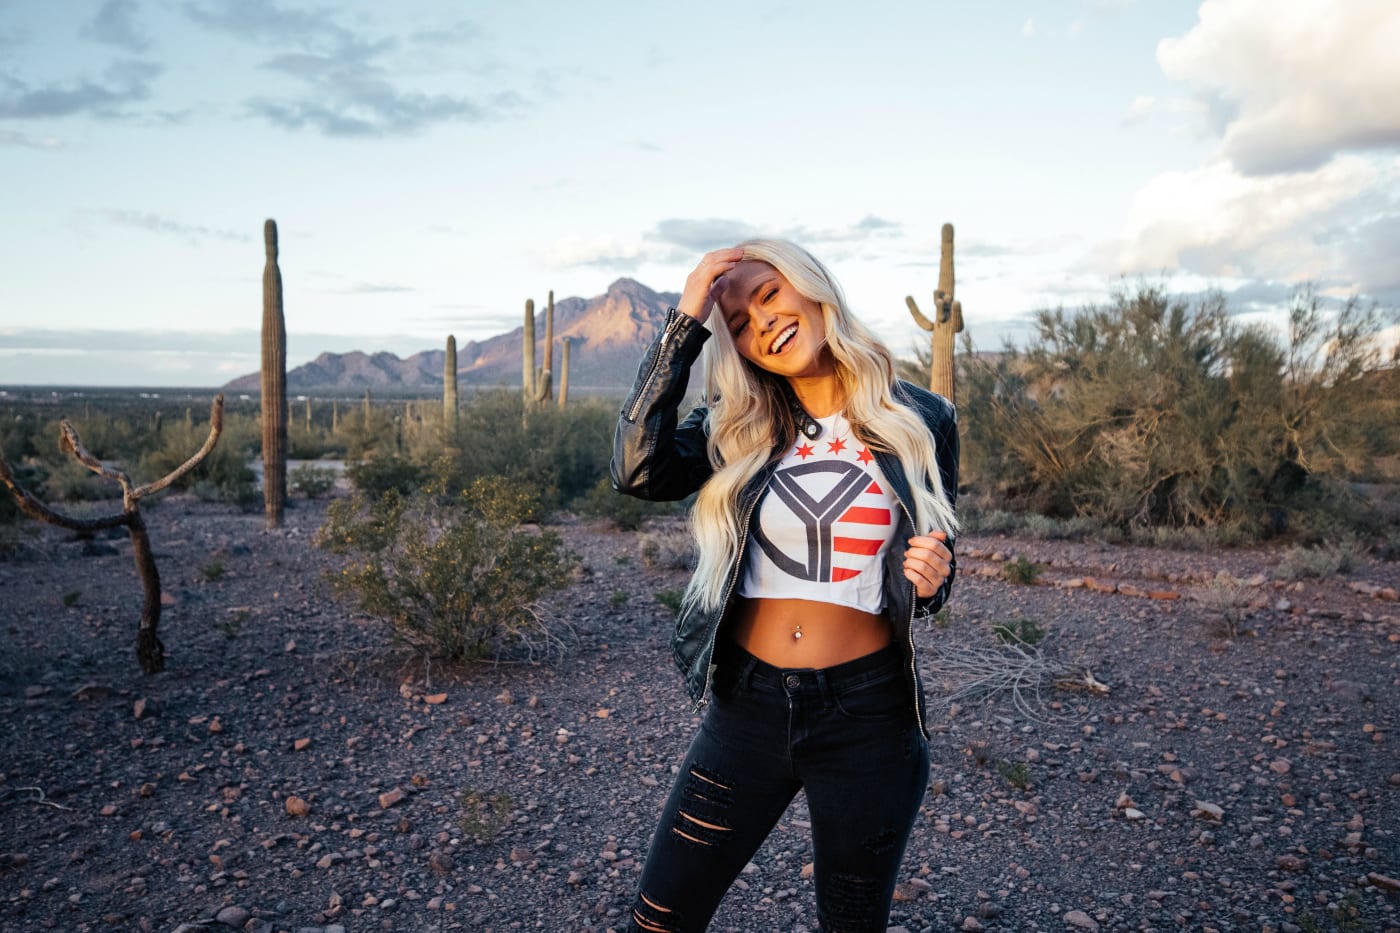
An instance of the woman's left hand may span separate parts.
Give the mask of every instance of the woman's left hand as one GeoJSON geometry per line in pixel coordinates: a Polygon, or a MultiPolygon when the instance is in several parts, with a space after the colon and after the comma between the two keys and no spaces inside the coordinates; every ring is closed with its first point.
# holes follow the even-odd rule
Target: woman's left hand
{"type": "Polygon", "coordinates": [[[910,537],[903,561],[904,574],[915,586],[918,597],[928,598],[934,595],[951,573],[952,553],[946,543],[946,532],[936,531],[927,535],[910,537]]]}

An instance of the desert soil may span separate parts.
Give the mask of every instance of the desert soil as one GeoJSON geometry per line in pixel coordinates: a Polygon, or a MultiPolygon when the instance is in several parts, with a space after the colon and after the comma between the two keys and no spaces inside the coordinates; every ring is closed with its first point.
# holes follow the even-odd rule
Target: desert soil
{"type": "MultiPolygon", "coordinates": [[[[86,543],[45,527],[0,564],[0,713],[0,931],[278,931],[603,930],[624,928],[641,862],[675,768],[696,725],[666,648],[672,616],[656,596],[684,585],[684,571],[643,567],[636,534],[572,518],[559,528],[583,564],[576,583],[549,602],[574,639],[560,664],[452,667],[394,649],[386,627],[337,605],[322,580],[338,559],[311,546],[325,505],[299,501],[281,530],[266,532],[260,515],[174,496],[146,511],[166,593],[164,674],[142,675],[133,652],[141,592],[121,533],[86,543]]],[[[1400,930],[1400,662],[1400,566],[1372,561],[1328,580],[1279,581],[1280,550],[1192,552],[967,535],[950,612],[915,635],[925,666],[963,646],[995,647],[992,625],[1028,618],[1047,629],[1044,656],[1091,671],[1107,694],[1047,686],[1029,717],[1008,698],[940,703],[957,684],[931,675],[933,772],[893,906],[891,927],[904,930],[1400,930]],[[1046,566],[1035,585],[1007,583],[1000,567],[1017,556],[1046,566]]],[[[809,821],[800,795],[722,905],[712,930],[790,932],[816,929],[809,821]]]]}

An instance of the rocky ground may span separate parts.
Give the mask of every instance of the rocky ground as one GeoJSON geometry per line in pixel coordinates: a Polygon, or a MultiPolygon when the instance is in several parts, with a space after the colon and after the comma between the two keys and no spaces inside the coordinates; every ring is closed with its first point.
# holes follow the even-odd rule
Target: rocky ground
{"type": "MultiPolygon", "coordinates": [[[[264,532],[260,516],[173,496],[147,511],[168,602],[161,631],[169,656],[164,674],[141,675],[133,651],[141,591],[121,536],[82,543],[48,527],[0,564],[0,724],[0,930],[479,931],[620,929],[651,830],[695,722],[665,648],[671,616],[656,597],[683,584],[684,571],[643,567],[636,535],[574,520],[560,529],[584,564],[577,583],[551,602],[575,636],[561,665],[448,667],[394,651],[384,627],[339,608],[320,579],[337,559],[310,546],[324,506],[299,502],[283,530],[264,532]]],[[[1109,686],[1107,694],[1050,686],[1024,711],[1007,696],[938,705],[931,782],[906,858],[890,925],[907,930],[1400,930],[1400,716],[1400,566],[1365,562],[1350,574],[1299,583],[1277,579],[1280,551],[1189,552],[968,536],[951,611],[916,635],[923,664],[945,668],[960,648],[997,646],[991,627],[1027,618],[1048,630],[1043,656],[1109,686]],[[1034,585],[1005,581],[1002,565],[1020,556],[1047,567],[1034,585]]],[[[722,906],[714,930],[789,932],[816,929],[808,820],[800,796],[722,906]]],[[[966,682],[930,672],[942,696],[966,682]]]]}

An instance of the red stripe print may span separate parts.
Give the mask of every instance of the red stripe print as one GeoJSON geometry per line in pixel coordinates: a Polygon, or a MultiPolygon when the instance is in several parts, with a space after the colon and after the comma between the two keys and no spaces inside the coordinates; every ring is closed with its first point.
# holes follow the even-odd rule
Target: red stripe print
{"type": "Polygon", "coordinates": [[[867,524],[882,525],[889,525],[892,520],[889,509],[853,506],[842,515],[839,521],[867,524]]]}
{"type": "Polygon", "coordinates": [[[833,567],[831,577],[833,582],[841,582],[855,577],[859,575],[859,571],[851,569],[838,567],[833,567]]]}
{"type": "Polygon", "coordinates": [[[878,539],[869,539],[845,537],[833,537],[833,551],[844,553],[872,556],[878,553],[882,542],[878,539]]]}

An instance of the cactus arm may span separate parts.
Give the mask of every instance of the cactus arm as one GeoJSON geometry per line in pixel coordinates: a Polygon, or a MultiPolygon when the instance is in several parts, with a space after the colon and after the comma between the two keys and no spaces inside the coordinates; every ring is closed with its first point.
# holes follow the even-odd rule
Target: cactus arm
{"type": "Polygon", "coordinates": [[[127,518],[124,513],[92,519],[79,519],[54,511],[38,500],[16,480],[7,461],[0,456],[0,482],[9,489],[19,509],[33,519],[70,530],[82,532],[98,531],[121,526],[126,524],[127,518]]]}
{"type": "Polygon", "coordinates": [[[60,422],[61,440],[60,445],[63,450],[69,453],[84,466],[95,473],[118,482],[122,488],[124,502],[132,497],[133,489],[131,481],[126,472],[117,468],[105,466],[84,447],[73,425],[65,419],[60,422]]]}
{"type": "Polygon", "coordinates": [[[913,296],[906,296],[906,304],[915,321],[921,329],[932,332],[934,325],[919,309],[913,296]]]}
{"type": "Polygon", "coordinates": [[[215,446],[222,432],[223,421],[224,397],[221,392],[213,401],[211,408],[209,434],[200,449],[182,464],[160,479],[136,488],[131,493],[132,498],[137,499],[165,489],[200,463],[215,446]]]}
{"type": "Polygon", "coordinates": [[[953,329],[955,333],[963,331],[964,327],[962,313],[961,301],[953,301],[951,310],[953,329]]]}

